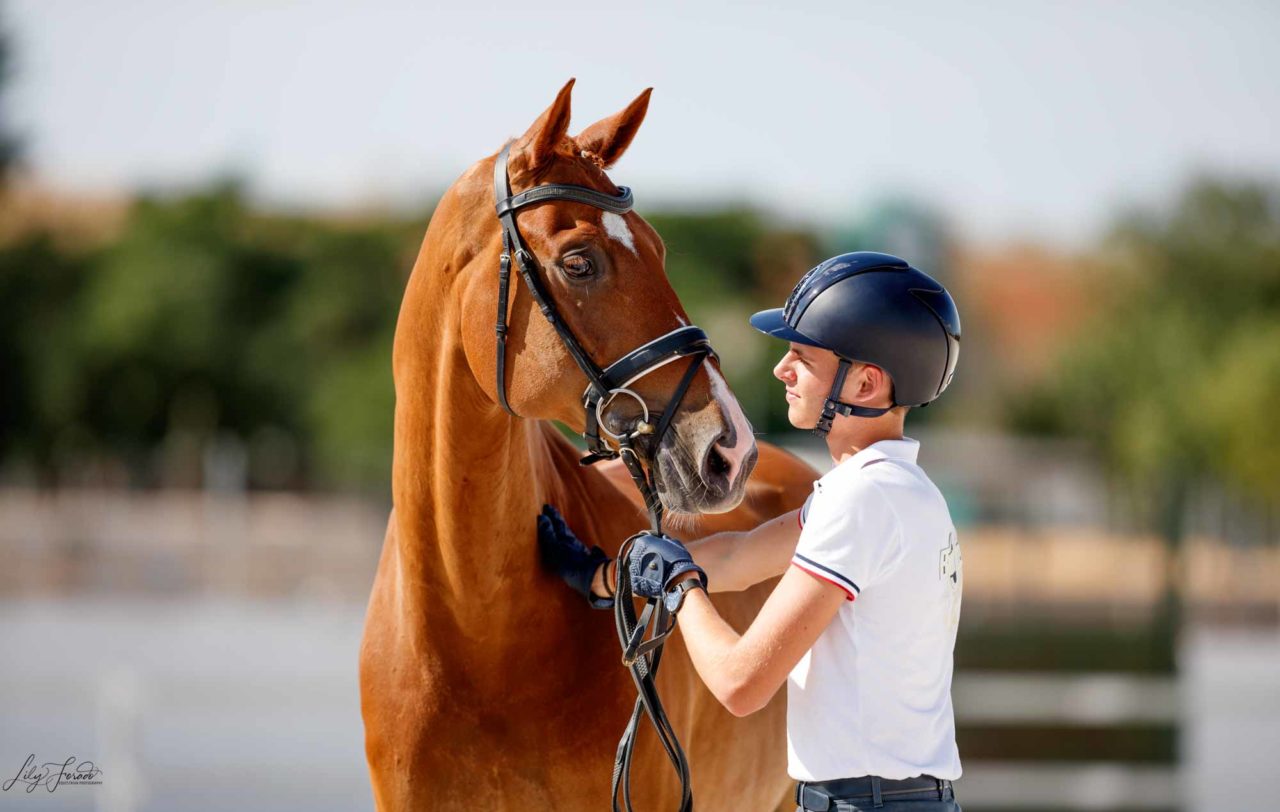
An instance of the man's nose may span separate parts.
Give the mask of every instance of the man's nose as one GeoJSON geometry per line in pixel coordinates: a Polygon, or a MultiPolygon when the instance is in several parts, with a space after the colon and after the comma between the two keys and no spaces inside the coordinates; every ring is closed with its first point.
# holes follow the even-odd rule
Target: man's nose
{"type": "Polygon", "coordinates": [[[787,379],[790,372],[790,368],[785,357],[777,363],[773,369],[773,373],[776,378],[785,383],[789,382],[787,379]]]}

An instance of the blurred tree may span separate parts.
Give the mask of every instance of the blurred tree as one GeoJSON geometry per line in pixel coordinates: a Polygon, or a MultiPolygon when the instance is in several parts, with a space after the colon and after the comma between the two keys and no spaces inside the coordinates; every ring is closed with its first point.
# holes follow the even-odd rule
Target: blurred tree
{"type": "Polygon", "coordinates": [[[800,227],[770,225],[764,216],[748,208],[688,213],[670,211],[644,214],[667,246],[666,272],[694,323],[706,329],[721,358],[721,368],[750,421],[761,435],[784,435],[793,430],[786,418],[787,410],[781,387],[770,374],[784,348],[779,341],[761,335],[749,326],[748,319],[755,310],[781,306],[796,281],[822,258],[823,247],[816,233],[800,227]]]}
{"type": "MultiPolygon", "coordinates": [[[[36,471],[43,482],[103,481],[94,471],[110,470],[112,482],[198,486],[215,478],[227,488],[239,477],[251,487],[355,487],[384,491],[390,472],[394,394],[390,366],[392,339],[403,286],[421,241],[426,217],[371,216],[358,219],[265,213],[248,205],[242,183],[230,179],[183,195],[141,195],[97,247],[87,248],[40,233],[21,234],[0,247],[0,357],[6,385],[0,389],[0,466],[9,472],[36,471]]],[[[782,346],[750,328],[745,319],[756,309],[779,306],[793,283],[824,253],[817,235],[798,227],[775,228],[753,210],[733,209],[713,212],[646,214],[667,243],[667,273],[693,320],[707,329],[722,357],[722,367],[758,431],[792,438],[780,385],[770,375],[782,346]]]]}
{"type": "Polygon", "coordinates": [[[389,483],[393,435],[394,391],[391,369],[393,335],[403,289],[425,226],[425,219],[374,221],[341,229],[310,229],[299,248],[300,258],[307,270],[292,295],[282,327],[288,331],[288,340],[277,346],[287,354],[277,358],[261,353],[263,375],[276,375],[290,366],[298,366],[295,390],[318,472],[317,484],[344,486],[389,483]]]}
{"type": "Polygon", "coordinates": [[[850,251],[876,251],[899,256],[945,284],[950,285],[951,231],[943,214],[927,202],[912,197],[894,196],[877,201],[864,217],[837,230],[829,250],[832,254],[850,251]]]}
{"type": "Polygon", "coordinates": [[[666,267],[668,278],[691,314],[706,306],[720,306],[727,296],[730,301],[748,299],[757,277],[752,252],[766,230],[758,215],[751,210],[730,210],[694,213],[662,212],[645,214],[646,219],[661,236],[667,248],[666,267]]]}
{"type": "Polygon", "coordinates": [[[39,479],[48,482],[49,464],[59,453],[59,447],[80,434],[70,400],[82,372],[83,358],[78,341],[73,304],[81,295],[93,261],[92,255],[63,250],[49,233],[33,233],[0,248],[0,408],[0,459],[18,463],[39,479]]]}
{"type": "Polygon", "coordinates": [[[769,378],[761,373],[766,340],[758,341],[745,319],[767,299],[766,290],[790,274],[792,266],[776,267],[772,261],[783,258],[779,250],[768,250],[775,238],[759,214],[747,208],[700,212],[645,212],[646,219],[660,234],[666,246],[666,272],[691,319],[706,330],[720,356],[722,370],[755,428],[765,430],[778,419],[770,404],[769,378]]]}
{"type": "Polygon", "coordinates": [[[247,433],[262,423],[297,424],[289,391],[279,377],[265,380],[252,374],[252,346],[256,330],[265,329],[280,312],[289,286],[301,270],[297,261],[244,239],[246,212],[238,184],[227,182],[207,192],[172,201],[144,198],[135,205],[121,239],[107,250],[83,297],[80,330],[87,373],[80,377],[79,416],[115,453],[140,453],[173,435],[194,438],[193,448],[202,448],[220,429],[247,433]]]}
{"type": "Polygon", "coordinates": [[[133,205],[118,237],[99,249],[79,253],[45,234],[30,234],[0,248],[0,357],[7,385],[0,387],[0,460],[11,470],[33,470],[46,482],[82,479],[90,459],[108,459],[138,484],[201,485],[213,457],[247,459],[248,485],[270,487],[330,486],[382,488],[389,477],[393,399],[390,370],[391,339],[405,276],[421,236],[423,219],[370,218],[357,221],[264,215],[247,207],[241,183],[230,181],[176,198],[142,197],[133,205]]]}
{"type": "Polygon", "coordinates": [[[1123,219],[1103,249],[1105,275],[1095,318],[1047,381],[1015,401],[1011,414],[1015,427],[1035,431],[1078,435],[1093,440],[1123,480],[1149,500],[1148,521],[1174,545],[1181,541],[1188,494],[1195,483],[1210,476],[1268,500],[1280,493],[1280,433],[1271,410],[1280,391],[1280,189],[1264,184],[1201,180],[1189,186],[1169,213],[1140,213],[1123,219]]]}

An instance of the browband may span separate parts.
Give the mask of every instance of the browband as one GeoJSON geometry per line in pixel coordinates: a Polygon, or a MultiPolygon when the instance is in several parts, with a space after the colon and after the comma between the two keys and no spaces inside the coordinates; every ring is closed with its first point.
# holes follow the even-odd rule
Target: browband
{"type": "Polygon", "coordinates": [[[511,143],[507,142],[495,164],[494,178],[495,208],[498,218],[505,218],[523,207],[550,200],[568,200],[585,204],[617,214],[625,214],[632,209],[634,201],[631,189],[620,185],[618,195],[612,195],[582,186],[571,184],[548,184],[532,188],[512,196],[506,169],[511,143]]]}
{"type": "Polygon", "coordinates": [[[571,184],[549,184],[524,191],[498,203],[495,208],[499,217],[524,207],[549,200],[568,200],[582,203],[617,214],[629,213],[633,205],[633,195],[628,187],[621,187],[618,195],[610,195],[589,188],[571,184]]]}

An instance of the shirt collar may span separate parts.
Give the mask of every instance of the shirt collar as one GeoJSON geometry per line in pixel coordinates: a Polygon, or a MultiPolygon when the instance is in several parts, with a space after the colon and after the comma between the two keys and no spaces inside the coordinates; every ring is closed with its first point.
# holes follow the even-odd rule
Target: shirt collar
{"type": "Polygon", "coordinates": [[[826,478],[838,470],[858,470],[875,461],[882,459],[896,459],[915,464],[917,460],[920,444],[917,440],[907,437],[895,440],[881,440],[862,449],[838,465],[834,466],[822,479],[826,478]]]}

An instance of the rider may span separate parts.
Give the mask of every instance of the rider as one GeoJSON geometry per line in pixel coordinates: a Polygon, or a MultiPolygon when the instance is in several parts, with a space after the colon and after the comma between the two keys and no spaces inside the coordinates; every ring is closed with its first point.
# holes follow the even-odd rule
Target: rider
{"type": "MultiPolygon", "coordinates": [[[[679,584],[685,596],[679,622],[692,663],[709,689],[729,711],[740,717],[763,708],[786,681],[788,764],[801,809],[833,809],[838,799],[866,809],[907,801],[917,810],[958,810],[950,782],[961,775],[950,692],[962,583],[959,546],[946,501],[916,462],[919,443],[902,435],[906,411],[938,398],[951,381],[959,349],[960,323],[952,298],[938,282],[895,256],[857,251],[833,257],[806,273],[781,309],[758,312],[749,320],[757,329],[790,343],[772,373],[785,384],[789,423],[824,436],[833,464],[803,506],[746,532],[722,532],[684,546],[668,537],[644,536],[649,556],[660,553],[668,591],[679,584]],[[749,628],[741,636],[718,615],[705,590],[738,591],[778,575],[783,576],[749,628]]],[[[611,605],[618,568],[596,547],[588,552],[550,505],[537,520],[544,562],[599,607],[611,605]]]]}

